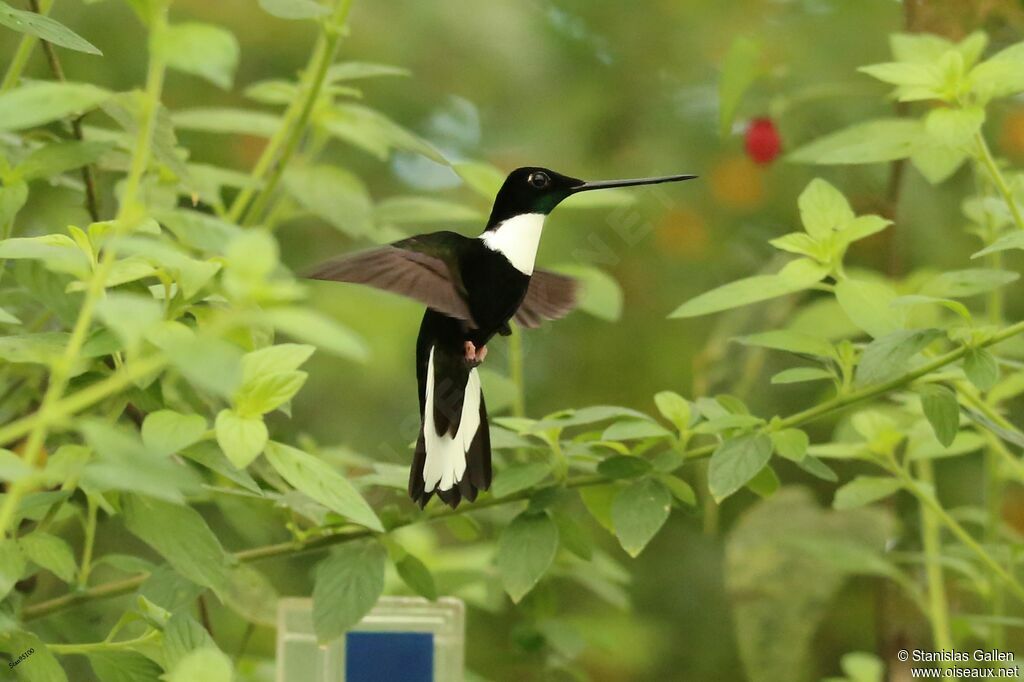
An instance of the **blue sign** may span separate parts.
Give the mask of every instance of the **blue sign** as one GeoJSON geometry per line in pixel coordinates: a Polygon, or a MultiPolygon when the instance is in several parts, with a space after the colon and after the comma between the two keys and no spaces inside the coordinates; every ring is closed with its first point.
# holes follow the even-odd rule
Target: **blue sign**
{"type": "Polygon", "coordinates": [[[381,632],[356,631],[345,634],[345,682],[434,682],[434,635],[428,632],[381,632]]]}

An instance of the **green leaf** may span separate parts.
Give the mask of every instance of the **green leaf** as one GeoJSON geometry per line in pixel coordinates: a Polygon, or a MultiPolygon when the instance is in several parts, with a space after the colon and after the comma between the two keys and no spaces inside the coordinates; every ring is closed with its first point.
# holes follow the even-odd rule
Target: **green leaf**
{"type": "Polygon", "coordinates": [[[241,361],[242,353],[238,347],[220,339],[202,336],[185,335],[163,344],[156,344],[165,350],[176,369],[192,383],[200,387],[225,397],[233,396],[241,382],[241,361]]]}
{"type": "Polygon", "coordinates": [[[363,341],[350,330],[331,319],[309,309],[294,307],[272,309],[265,312],[265,319],[278,330],[288,335],[314,345],[343,358],[363,362],[368,356],[368,350],[363,341]]]}
{"type": "Polygon", "coordinates": [[[658,479],[646,478],[634,482],[619,492],[614,501],[612,508],[612,520],[615,534],[624,550],[632,557],[638,556],[665,523],[671,511],[671,493],[658,479]]]}
{"type": "Polygon", "coordinates": [[[581,499],[591,516],[603,527],[610,532],[613,532],[613,527],[611,511],[615,496],[620,488],[615,485],[610,484],[606,485],[592,486],[580,490],[579,494],[581,499]]]}
{"type": "Polygon", "coordinates": [[[804,459],[797,463],[799,467],[808,473],[822,480],[833,483],[838,481],[838,475],[829,467],[817,458],[811,455],[807,455],[804,459]]]}
{"type": "Polygon", "coordinates": [[[243,385],[235,399],[236,409],[240,415],[248,417],[262,415],[270,412],[287,403],[302,387],[308,376],[307,372],[297,371],[291,371],[262,376],[243,385]]]}
{"type": "Polygon", "coordinates": [[[890,62],[864,66],[857,70],[886,83],[900,86],[929,87],[937,89],[941,86],[942,73],[932,64],[913,62],[890,62]]]}
{"type": "Polygon", "coordinates": [[[831,344],[824,340],[806,333],[787,330],[774,330],[737,338],[736,340],[745,345],[766,348],[804,355],[810,355],[825,358],[831,358],[835,356],[835,352],[831,344]]]}
{"type": "Polygon", "coordinates": [[[618,421],[612,424],[602,434],[601,439],[607,441],[624,441],[651,438],[663,438],[672,434],[661,425],[648,419],[618,421]]]}
{"type": "Polygon", "coordinates": [[[67,334],[56,332],[42,332],[44,333],[0,336],[0,359],[13,364],[23,363],[36,364],[50,364],[62,355],[67,342],[67,334]]]}
{"type": "Polygon", "coordinates": [[[1015,231],[1000,238],[984,249],[972,254],[971,258],[976,259],[994,253],[1013,249],[1024,250],[1024,232],[1020,231],[1015,231]]]}
{"type": "Polygon", "coordinates": [[[638,456],[622,455],[615,455],[601,461],[597,468],[598,473],[608,478],[616,479],[631,478],[643,475],[651,471],[652,466],[649,461],[638,456]]]}
{"type": "Polygon", "coordinates": [[[490,164],[483,162],[459,162],[452,165],[453,169],[466,184],[480,196],[488,201],[492,200],[504,183],[506,176],[502,171],[490,164]]]}
{"type": "Polygon", "coordinates": [[[882,231],[893,223],[889,220],[876,215],[864,215],[855,218],[839,230],[835,237],[836,242],[845,247],[854,242],[868,237],[882,231]]]}
{"type": "Polygon", "coordinates": [[[179,662],[194,650],[217,646],[206,629],[187,613],[179,612],[172,615],[163,631],[163,649],[166,667],[171,670],[175,669],[179,662]]]}
{"type": "Polygon", "coordinates": [[[242,357],[243,385],[249,384],[260,378],[279,373],[287,373],[296,370],[309,359],[315,350],[314,346],[299,344],[284,343],[266,347],[246,354],[242,357]]]}
{"type": "Polygon", "coordinates": [[[299,166],[289,169],[285,175],[285,187],[300,206],[329,223],[341,232],[354,237],[368,236],[372,233],[373,221],[373,207],[368,191],[360,178],[349,171],[335,166],[322,164],[299,166]]]}
{"type": "Polygon", "coordinates": [[[148,331],[164,318],[161,304],[151,297],[119,292],[108,292],[104,298],[100,300],[96,307],[96,315],[122,342],[127,349],[135,349],[148,331]]]}
{"type": "Polygon", "coordinates": [[[941,444],[947,447],[952,444],[959,430],[960,412],[955,392],[940,384],[926,384],[917,389],[925,415],[931,425],[935,435],[941,444]]]}
{"type": "Polygon", "coordinates": [[[936,329],[926,329],[922,330],[900,330],[879,338],[871,342],[864,350],[856,371],[856,384],[867,385],[897,376],[907,370],[910,360],[937,339],[944,337],[944,333],[936,329]]]}
{"type": "Polygon", "coordinates": [[[907,295],[900,296],[892,300],[890,306],[909,306],[929,304],[941,306],[957,314],[969,323],[972,322],[972,316],[968,308],[963,304],[952,299],[921,295],[907,295]]]}
{"type": "Polygon", "coordinates": [[[834,230],[838,230],[854,219],[855,215],[844,195],[828,182],[819,178],[812,180],[798,198],[798,203],[802,222],[807,233],[814,239],[824,239],[829,237],[834,230]]]}
{"type": "Polygon", "coordinates": [[[554,271],[570,276],[578,280],[582,289],[578,303],[578,307],[582,310],[597,318],[609,321],[616,321],[621,318],[623,303],[623,297],[621,286],[612,276],[600,269],[592,266],[568,264],[563,263],[552,267],[554,271]]]}
{"type": "Polygon", "coordinates": [[[1019,273],[1005,270],[979,268],[945,272],[928,281],[922,288],[923,294],[940,298],[963,298],[982,294],[1007,285],[1020,279],[1019,273]]]}
{"type": "Polygon", "coordinates": [[[729,135],[740,102],[744,94],[758,77],[760,71],[761,47],[759,43],[749,38],[739,37],[734,40],[725,58],[718,86],[719,114],[719,135],[724,138],[729,135]]]}
{"type": "Polygon", "coordinates": [[[14,89],[0,93],[0,131],[17,131],[38,126],[68,117],[79,116],[101,104],[110,96],[110,92],[89,84],[81,83],[44,81],[26,83],[14,89]]]}
{"type": "Polygon", "coordinates": [[[39,566],[49,571],[66,583],[70,583],[75,577],[77,570],[77,564],[70,546],[61,538],[39,531],[35,531],[18,539],[18,544],[25,557],[39,566]]]}
{"type": "Polygon", "coordinates": [[[799,367],[782,371],[772,376],[771,381],[772,385],[781,385],[806,382],[810,381],[831,380],[835,378],[833,374],[829,371],[821,368],[813,367],[799,367]]]}
{"type": "Polygon", "coordinates": [[[535,514],[523,511],[503,531],[499,540],[495,562],[505,590],[514,603],[519,603],[525,595],[533,589],[553,562],[559,545],[559,535],[557,526],[546,513],[535,514]]]}
{"type": "Polygon", "coordinates": [[[654,401],[659,413],[667,420],[681,433],[688,430],[693,417],[689,402],[677,393],[666,390],[655,394],[654,401]]]}
{"type": "Polygon", "coordinates": [[[902,310],[892,307],[891,303],[896,297],[895,292],[887,285],[880,282],[858,280],[847,278],[839,281],[835,286],[835,295],[844,312],[856,326],[876,338],[889,334],[902,328],[904,323],[902,310]]]}
{"type": "Polygon", "coordinates": [[[909,157],[926,137],[923,124],[919,121],[904,119],[881,119],[854,125],[816,140],[801,147],[789,154],[788,160],[797,163],[810,163],[822,165],[879,163],[888,162],[909,157]]]}
{"type": "Polygon", "coordinates": [[[139,493],[177,504],[184,502],[184,493],[191,493],[197,490],[199,482],[195,472],[166,456],[149,452],[134,431],[129,431],[98,420],[89,419],[78,425],[94,455],[81,472],[81,481],[95,492],[115,490],[139,493]]]}
{"type": "Polygon", "coordinates": [[[102,55],[101,51],[87,40],[59,22],[47,16],[31,11],[26,11],[15,9],[5,2],[0,2],[0,24],[20,33],[31,35],[58,46],[77,51],[95,55],[102,55]]]}
{"type": "Polygon", "coordinates": [[[665,486],[678,501],[688,506],[695,506],[697,501],[696,494],[691,485],[679,477],[668,474],[657,474],[657,480],[665,486]]]}
{"type": "Polygon", "coordinates": [[[749,434],[725,441],[715,449],[709,464],[708,477],[709,489],[715,499],[720,502],[747,484],[768,462],[772,454],[773,446],[770,437],[764,434],[749,434]]]}
{"type": "Polygon", "coordinates": [[[427,567],[417,558],[410,554],[405,554],[395,565],[397,572],[405,584],[417,594],[432,601],[437,599],[437,590],[433,576],[427,567]]]}
{"type": "Polygon", "coordinates": [[[234,678],[232,663],[226,655],[214,646],[208,646],[192,651],[187,654],[173,667],[165,678],[169,682],[231,682],[234,678]]]}
{"type": "Polygon", "coordinates": [[[216,416],[215,427],[217,441],[226,456],[236,468],[243,469],[253,462],[263,451],[268,442],[268,430],[261,416],[243,416],[234,410],[230,409],[224,409],[216,416]]]}
{"type": "Polygon", "coordinates": [[[376,539],[343,544],[317,565],[313,593],[313,621],[318,640],[323,643],[337,638],[359,622],[375,605],[383,590],[387,555],[385,548],[376,539]]]}
{"type": "Polygon", "coordinates": [[[889,37],[890,47],[896,60],[902,62],[928,63],[937,61],[948,51],[954,48],[954,44],[950,40],[934,34],[926,33],[892,33],[889,37]]]}
{"type": "Polygon", "coordinates": [[[327,81],[333,83],[338,81],[353,80],[381,77],[407,77],[411,75],[410,71],[404,68],[390,65],[355,61],[348,61],[333,64],[329,69],[327,75],[327,81]]]}
{"type": "Polygon", "coordinates": [[[795,462],[800,462],[805,459],[809,445],[809,440],[808,436],[804,431],[794,428],[788,428],[778,431],[772,432],[770,436],[774,450],[781,456],[795,462]]]}
{"type": "Polygon", "coordinates": [[[981,129],[985,121],[985,112],[983,108],[976,106],[970,106],[965,108],[937,108],[930,111],[924,119],[926,132],[936,141],[948,147],[964,149],[973,144],[975,137],[981,129]]]}
{"type": "Polygon", "coordinates": [[[26,558],[21,548],[16,540],[8,539],[0,539],[0,601],[6,597],[21,578],[26,566],[26,558]]]}
{"type": "Polygon", "coordinates": [[[897,479],[889,477],[859,476],[836,491],[832,507],[838,510],[851,509],[867,505],[890,496],[902,488],[902,483],[897,479]]]}
{"type": "Polygon", "coordinates": [[[816,260],[825,260],[829,254],[826,245],[817,241],[805,232],[793,232],[768,241],[772,246],[780,250],[795,254],[808,256],[816,260]]]}
{"type": "Polygon", "coordinates": [[[203,518],[195,509],[187,506],[179,506],[137,495],[130,494],[122,496],[122,510],[125,527],[164,558],[177,573],[198,585],[209,588],[222,597],[228,589],[231,581],[230,568],[231,559],[203,518]]]}
{"type": "Polygon", "coordinates": [[[191,22],[170,25],[159,35],[155,50],[159,50],[167,61],[168,68],[198,76],[225,90],[231,88],[238,63],[240,49],[236,36],[226,29],[208,24],[191,22]]]}
{"type": "Polygon", "coordinates": [[[760,497],[766,499],[775,494],[781,486],[781,482],[774,470],[770,465],[766,465],[746,484],[746,488],[760,497]]]}
{"type": "Polygon", "coordinates": [[[478,222],[484,217],[476,210],[461,204],[431,197],[400,196],[390,198],[377,204],[374,210],[374,218],[378,223],[389,224],[410,224],[444,222],[478,222]]]}
{"type": "Polygon", "coordinates": [[[1002,50],[975,67],[970,74],[972,89],[984,100],[1003,97],[1024,91],[1024,43],[1018,42],[1002,50]]]}
{"type": "Polygon", "coordinates": [[[756,276],[735,281],[700,295],[683,304],[671,314],[669,318],[688,318],[731,309],[793,293],[806,289],[821,281],[829,273],[829,268],[808,259],[799,259],[789,263],[778,274],[756,276]]]}
{"type": "Polygon", "coordinates": [[[45,145],[34,150],[23,159],[15,168],[12,175],[17,178],[27,181],[53,177],[68,171],[94,163],[112,148],[111,143],[95,141],[65,141],[45,145]]]}
{"type": "Polygon", "coordinates": [[[0,226],[7,226],[12,222],[17,214],[24,206],[27,201],[28,195],[28,187],[26,182],[13,181],[0,188],[0,226]]]}
{"type": "Polygon", "coordinates": [[[148,414],[143,423],[141,430],[142,439],[147,449],[154,453],[165,455],[176,453],[198,441],[203,435],[207,429],[207,422],[203,416],[196,414],[185,415],[172,410],[164,409],[148,414]]]}
{"type": "Polygon", "coordinates": [[[365,501],[347,479],[323,461],[300,450],[272,441],[266,448],[266,457],[273,467],[288,483],[329,509],[359,524],[376,531],[383,531],[383,526],[373,510],[365,501]]]}
{"type": "Polygon", "coordinates": [[[32,633],[5,628],[6,631],[0,634],[0,648],[8,654],[8,658],[13,661],[29,650],[33,651],[30,664],[26,665],[28,658],[22,659],[15,669],[15,678],[21,682],[69,682],[65,672],[60,663],[42,640],[32,633]]]}
{"type": "Polygon", "coordinates": [[[318,19],[330,14],[330,10],[327,6],[320,4],[314,0],[259,0],[259,6],[268,13],[279,18],[289,20],[318,19]]]}
{"type": "Polygon", "coordinates": [[[86,277],[90,267],[88,258],[70,237],[60,234],[49,234],[43,236],[23,238],[13,238],[0,241],[0,259],[17,259],[40,260],[51,271],[71,274],[80,277],[86,277]]]}
{"type": "Polygon", "coordinates": [[[175,128],[181,130],[192,130],[204,132],[238,134],[270,138],[281,126],[280,118],[272,114],[240,108],[214,107],[197,107],[173,112],[170,117],[175,128]]]}
{"type": "Polygon", "coordinates": [[[444,157],[436,148],[376,110],[357,104],[338,104],[326,115],[321,117],[319,122],[329,134],[369,153],[385,161],[394,150],[405,151],[421,155],[439,164],[448,165],[448,161],[444,157]]]}
{"type": "Polygon", "coordinates": [[[492,494],[499,499],[534,487],[547,478],[551,470],[551,465],[547,462],[533,462],[524,464],[514,464],[499,471],[495,478],[492,488],[492,494]]]}
{"type": "Polygon", "coordinates": [[[994,355],[985,348],[970,348],[963,358],[963,369],[969,380],[981,391],[987,391],[995,385],[999,378],[999,365],[994,355]]]}
{"type": "Polygon", "coordinates": [[[99,682],[161,682],[162,670],[158,664],[141,654],[133,651],[119,650],[101,650],[92,651],[88,655],[88,659],[99,682]]]}

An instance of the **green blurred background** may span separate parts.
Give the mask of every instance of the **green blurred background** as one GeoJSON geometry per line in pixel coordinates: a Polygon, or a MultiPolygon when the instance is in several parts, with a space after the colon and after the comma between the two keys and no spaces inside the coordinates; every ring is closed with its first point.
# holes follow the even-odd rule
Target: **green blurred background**
{"type": "MultiPolygon", "coordinates": [[[[641,0],[623,4],[588,0],[524,0],[469,3],[455,0],[356,0],[341,58],[408,67],[413,77],[360,82],[368,102],[440,147],[450,158],[484,160],[504,169],[537,164],[589,179],[688,172],[702,176],[695,182],[642,191],[630,209],[557,210],[548,223],[539,262],[597,265],[615,278],[623,293],[620,319],[610,321],[581,313],[526,335],[526,407],[532,417],[573,405],[614,404],[653,411],[652,394],[669,387],[687,396],[734,392],[761,414],[786,413],[819,397],[812,389],[768,386],[767,379],[784,361],[748,355],[728,337],[773,326],[791,312],[786,301],[724,316],[682,321],[665,318],[679,303],[711,287],[771,266],[769,240],[797,226],[796,195],[813,176],[822,174],[850,196],[858,213],[889,210],[889,166],[818,169],[775,162],[758,166],[743,151],[743,128],[754,115],[774,117],[786,150],[857,120],[893,112],[882,86],[855,72],[857,66],[887,59],[887,33],[905,28],[905,7],[893,0],[641,0]],[[752,36],[764,47],[766,72],[742,105],[734,132],[723,139],[718,132],[717,80],[723,57],[737,36],[752,36]]],[[[724,538],[738,515],[755,501],[750,492],[729,498],[717,520],[676,514],[641,558],[626,564],[632,573],[633,611],[614,610],[561,581],[531,597],[534,611],[553,610],[584,626],[592,646],[582,660],[594,680],[742,680],[731,604],[724,588],[724,538]]],[[[313,285],[318,306],[361,333],[374,348],[370,363],[361,367],[318,354],[309,365],[311,379],[292,407],[293,418],[272,425],[383,460],[406,463],[417,414],[412,351],[421,313],[417,305],[371,290],[319,283],[313,285]]],[[[171,110],[202,105],[252,106],[239,93],[251,81],[292,76],[303,66],[315,34],[312,23],[275,21],[251,0],[175,0],[172,16],[220,24],[236,32],[243,49],[235,90],[227,93],[193,77],[169,74],[164,102],[171,110]]],[[[962,234],[959,200],[970,179],[964,172],[939,191],[907,171],[895,228],[855,249],[852,262],[896,275],[921,267],[961,264],[972,243],[962,234]]],[[[880,650],[919,633],[923,623],[875,582],[855,579],[836,598],[815,638],[814,665],[818,675],[838,674],[838,656],[851,650],[880,650]]],[[[67,77],[122,89],[137,87],[144,77],[144,35],[130,9],[109,1],[92,6],[64,0],[53,15],[98,45],[106,57],[68,59],[67,77]]],[[[548,679],[537,666],[545,655],[512,614],[473,609],[468,620],[469,666],[492,680],[548,679]]],[[[445,168],[401,153],[386,162],[333,142],[327,157],[364,177],[374,198],[428,191],[488,209],[445,168]]],[[[1018,1],[920,2],[916,27],[958,37],[981,26],[998,46],[1020,37],[1024,11],[1018,1]]],[[[300,219],[279,228],[285,262],[297,269],[333,254],[362,246],[316,219],[300,219]]],[[[178,136],[197,160],[247,170],[261,151],[261,139],[183,132],[178,136]]],[[[999,155],[1024,160],[1024,105],[998,110],[988,128],[999,155]]],[[[82,223],[77,197],[53,188],[33,215],[82,223]]],[[[784,471],[785,483],[810,486],[824,503],[832,489],[791,468],[784,471]]],[[[487,363],[501,373],[507,360],[506,340],[498,340],[487,363]]],[[[507,407],[502,387],[492,382],[494,412],[507,407]]],[[[274,581],[301,591],[304,578],[281,574],[274,581]]],[[[45,65],[37,54],[29,74],[45,75],[45,65]]],[[[16,41],[7,33],[0,42],[8,56],[16,41]]],[[[454,227],[473,235],[483,226],[469,223],[454,227]]],[[[1020,301],[1010,301],[1012,319],[1021,313],[1020,301]]],[[[612,537],[605,546],[625,562],[612,537]]],[[[976,480],[957,472],[967,490],[976,480]]]]}

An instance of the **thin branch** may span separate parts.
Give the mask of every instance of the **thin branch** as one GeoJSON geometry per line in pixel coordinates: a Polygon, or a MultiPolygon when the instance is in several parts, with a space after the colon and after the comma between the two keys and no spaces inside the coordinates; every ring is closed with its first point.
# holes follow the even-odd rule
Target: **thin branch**
{"type": "MultiPolygon", "coordinates": [[[[81,172],[85,189],[86,207],[93,222],[100,222],[100,214],[97,196],[94,170],[91,164],[87,164],[82,167],[81,172]]],[[[63,82],[66,78],[58,56],[55,49],[49,41],[42,41],[42,48],[52,71],[57,80],[63,82]]],[[[71,120],[71,128],[74,138],[80,141],[85,140],[80,116],[71,120]]],[[[46,14],[39,0],[29,0],[31,9],[35,13],[42,15],[46,14]]]]}
{"type": "Polygon", "coordinates": [[[328,70],[335,57],[344,25],[350,11],[353,0],[337,0],[332,17],[326,21],[304,73],[303,94],[286,111],[279,128],[267,143],[251,174],[252,182],[237,195],[228,211],[228,219],[239,224],[248,224],[257,219],[268,204],[288,161],[299,145],[320,94],[328,70]],[[257,196],[254,187],[259,186],[269,174],[269,178],[257,196]]]}

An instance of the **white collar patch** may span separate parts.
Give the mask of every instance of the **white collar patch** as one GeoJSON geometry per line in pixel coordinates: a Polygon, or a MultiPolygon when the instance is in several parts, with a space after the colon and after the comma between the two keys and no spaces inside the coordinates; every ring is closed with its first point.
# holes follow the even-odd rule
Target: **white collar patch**
{"type": "Polygon", "coordinates": [[[515,268],[527,276],[532,274],[546,215],[538,213],[530,213],[515,216],[504,221],[495,228],[486,232],[480,237],[487,247],[504,255],[515,268]]]}

